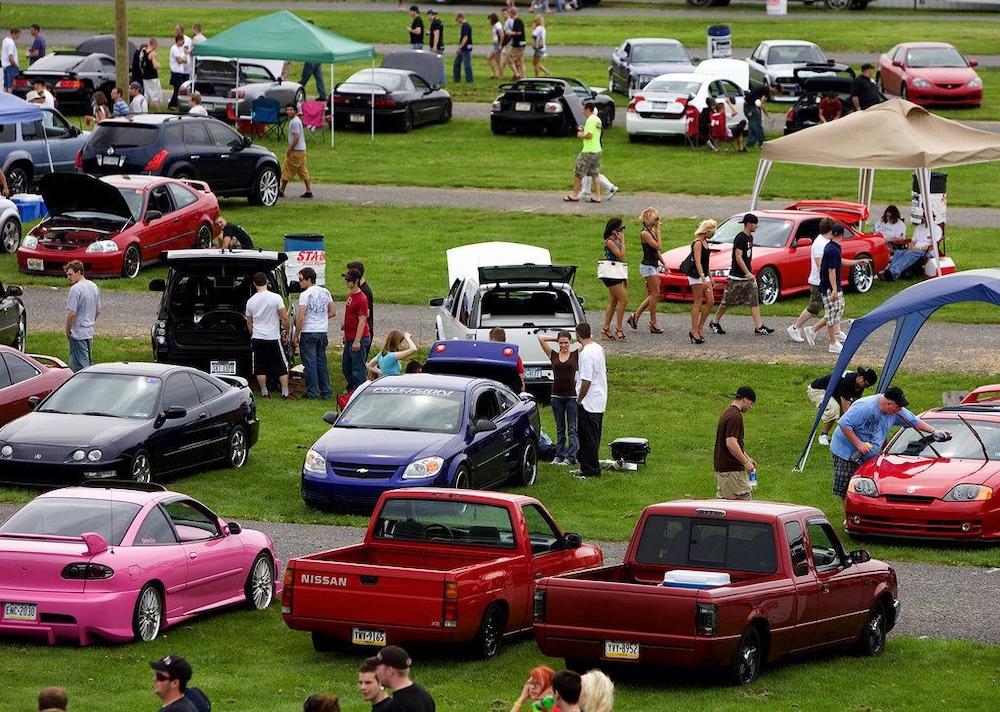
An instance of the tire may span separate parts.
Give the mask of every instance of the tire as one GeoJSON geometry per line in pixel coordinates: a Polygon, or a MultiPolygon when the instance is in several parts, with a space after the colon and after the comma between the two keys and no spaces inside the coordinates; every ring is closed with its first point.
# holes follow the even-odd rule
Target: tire
{"type": "Polygon", "coordinates": [[[248,202],[252,205],[268,207],[272,206],[277,202],[278,196],[279,180],[277,170],[272,166],[265,166],[258,171],[254,178],[248,197],[248,202]]]}
{"type": "Polygon", "coordinates": [[[738,649],[729,665],[729,676],[732,684],[741,686],[753,683],[760,674],[762,649],[759,630],[755,627],[751,626],[744,631],[741,637],[738,649]]]}
{"type": "Polygon", "coordinates": [[[164,614],[163,596],[154,584],[146,584],[140,591],[134,608],[132,628],[136,641],[148,642],[154,640],[160,632],[164,614]]]}
{"type": "Polygon", "coordinates": [[[887,623],[885,609],[881,602],[876,602],[870,611],[868,618],[859,638],[856,648],[858,654],[868,657],[876,657],[882,654],[885,648],[887,632],[887,623]]]}
{"type": "Polygon", "coordinates": [[[525,447],[519,462],[519,469],[517,477],[517,483],[522,486],[533,486],[537,480],[537,451],[535,445],[530,441],[525,447]]]}
{"type": "Polygon", "coordinates": [[[16,252],[20,244],[22,229],[21,223],[17,218],[12,216],[5,221],[0,229],[0,249],[4,253],[10,254],[16,252]]]}
{"type": "Polygon", "coordinates": [[[453,109],[452,103],[449,100],[446,104],[439,120],[441,124],[445,124],[449,123],[452,117],[453,109]]]}
{"type": "Polygon", "coordinates": [[[637,134],[630,134],[632,133],[628,134],[628,139],[630,143],[638,143],[641,139],[641,137],[637,134]]]}
{"type": "Polygon", "coordinates": [[[833,10],[841,11],[849,9],[852,4],[852,0],[824,0],[824,4],[828,9],[833,10]]]}
{"type": "Polygon", "coordinates": [[[144,450],[140,450],[133,456],[129,471],[129,476],[131,480],[140,483],[151,483],[153,478],[153,473],[151,461],[149,453],[144,450]]]}
{"type": "Polygon", "coordinates": [[[123,278],[133,279],[137,277],[141,269],[141,253],[137,245],[133,244],[126,249],[123,258],[121,274],[123,278]]]}
{"type": "Polygon", "coordinates": [[[6,175],[9,190],[11,195],[27,192],[31,185],[32,181],[32,176],[29,169],[21,164],[15,164],[8,169],[6,175]]]}
{"type": "Polygon", "coordinates": [[[503,135],[507,133],[507,128],[500,124],[491,120],[491,132],[495,135],[503,135]]]}
{"type": "Polygon", "coordinates": [[[688,4],[694,7],[702,8],[710,6],[713,0],[687,0],[688,4]]]}
{"type": "Polygon", "coordinates": [[[492,659],[498,654],[502,646],[505,618],[502,607],[495,603],[487,607],[485,611],[475,638],[473,642],[475,655],[484,659],[492,659]]]}
{"type": "Polygon", "coordinates": [[[234,469],[241,469],[247,462],[249,449],[247,435],[245,428],[241,425],[237,425],[231,430],[228,441],[227,450],[227,467],[234,469]]]}
{"type": "Polygon", "coordinates": [[[411,109],[407,109],[400,123],[400,131],[403,133],[408,133],[412,131],[414,124],[414,117],[411,109]]]}
{"type": "Polygon", "coordinates": [[[468,470],[463,464],[456,473],[452,488],[455,489],[468,489],[470,485],[470,480],[468,470]]]}
{"type": "Polygon", "coordinates": [[[757,276],[757,280],[759,293],[759,300],[761,305],[773,305],[778,299],[780,295],[780,278],[778,272],[772,267],[764,267],[757,276]]]}
{"type": "Polygon", "coordinates": [[[730,5],[730,0],[711,0],[709,4],[712,7],[724,7],[730,5]]]}
{"type": "Polygon", "coordinates": [[[255,559],[248,575],[244,590],[248,606],[254,610],[266,610],[274,600],[274,565],[269,555],[265,552],[261,552],[255,559]]]}
{"type": "Polygon", "coordinates": [[[602,131],[608,130],[612,127],[614,120],[614,115],[609,111],[600,117],[602,122],[602,131]]]}
{"type": "Polygon", "coordinates": [[[14,348],[22,352],[26,352],[26,334],[27,330],[26,313],[22,310],[19,316],[18,325],[18,330],[14,345],[14,348]]]}
{"type": "Polygon", "coordinates": [[[855,0],[851,5],[850,9],[857,11],[862,11],[866,9],[870,0],[855,0]]]}
{"type": "Polygon", "coordinates": [[[189,170],[181,169],[169,177],[179,180],[189,180],[194,178],[193,174],[189,170]]]}
{"type": "Polygon", "coordinates": [[[211,227],[206,224],[202,224],[199,228],[196,237],[195,248],[199,248],[202,249],[211,247],[212,237],[211,227]]]}
{"type": "MultiPolygon", "coordinates": [[[[874,284],[874,271],[871,262],[854,265],[851,269],[849,275],[849,286],[855,292],[862,294],[869,292],[874,284]]],[[[871,259],[869,255],[865,254],[860,254],[857,259],[871,259]]]]}

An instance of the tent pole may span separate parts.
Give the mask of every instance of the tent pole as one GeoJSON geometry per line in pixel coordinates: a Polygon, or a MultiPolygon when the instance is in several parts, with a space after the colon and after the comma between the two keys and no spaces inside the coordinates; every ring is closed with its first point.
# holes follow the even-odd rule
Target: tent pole
{"type": "Polygon", "coordinates": [[[924,218],[929,230],[932,247],[932,255],[935,262],[937,272],[936,276],[941,276],[941,265],[939,255],[937,240],[934,239],[934,218],[930,201],[930,185],[931,169],[924,167],[917,170],[918,187],[920,191],[924,218]]]}
{"type": "Polygon", "coordinates": [[[42,124],[43,134],[48,161],[50,172],[54,173],[54,167],[49,144],[47,134],[45,131],[44,122],[43,120],[42,124]]]}
{"type": "Polygon", "coordinates": [[[374,142],[374,136],[375,132],[374,123],[375,119],[374,104],[374,53],[371,58],[371,95],[370,99],[371,109],[371,141],[374,142]]]}
{"type": "MultiPolygon", "coordinates": [[[[239,124],[239,108],[240,100],[238,88],[239,87],[240,65],[239,57],[236,60],[236,72],[235,81],[236,91],[235,89],[236,100],[234,113],[235,115],[234,124],[238,132],[239,124]]],[[[252,125],[249,132],[253,133],[252,125]]]]}
{"type": "Polygon", "coordinates": [[[753,191],[749,208],[751,211],[756,210],[760,194],[764,181],[765,181],[772,163],[770,160],[761,158],[758,165],[757,172],[755,177],[753,191]]]}
{"type": "Polygon", "coordinates": [[[331,116],[330,119],[331,124],[330,128],[331,132],[331,148],[335,148],[335,135],[334,137],[335,127],[334,115],[335,109],[335,65],[332,61],[331,66],[331,86],[329,95],[330,99],[331,116]]]}

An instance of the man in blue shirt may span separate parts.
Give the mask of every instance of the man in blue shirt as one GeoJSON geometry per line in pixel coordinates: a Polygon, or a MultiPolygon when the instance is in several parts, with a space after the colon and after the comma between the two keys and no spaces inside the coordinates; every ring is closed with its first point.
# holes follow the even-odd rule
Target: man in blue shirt
{"type": "Polygon", "coordinates": [[[843,266],[853,266],[870,260],[851,260],[842,258],[841,245],[845,232],[844,226],[837,222],[831,229],[829,243],[825,246],[820,264],[820,281],[819,288],[825,311],[824,316],[828,333],[829,353],[841,353],[842,347],[837,337],[840,331],[840,323],[843,317],[845,305],[844,294],[840,287],[840,279],[843,266]]]}
{"type": "Polygon", "coordinates": [[[473,83],[472,56],[472,28],[471,23],[467,22],[463,13],[456,14],[456,22],[460,27],[460,39],[453,64],[453,79],[455,83],[459,83],[461,79],[461,70],[464,65],[465,74],[467,83],[473,83]]]}
{"type": "Polygon", "coordinates": [[[30,28],[30,33],[33,40],[28,52],[28,59],[29,65],[33,63],[45,55],[47,50],[45,38],[40,33],[40,26],[37,24],[32,24],[30,28]]]}
{"type": "Polygon", "coordinates": [[[948,431],[939,431],[918,418],[906,408],[908,402],[901,388],[892,386],[883,393],[858,399],[842,417],[830,445],[833,464],[833,493],[840,498],[845,498],[850,479],[863,462],[877,456],[888,437],[890,429],[895,426],[908,426],[929,434],[939,442],[950,438],[948,431]]]}

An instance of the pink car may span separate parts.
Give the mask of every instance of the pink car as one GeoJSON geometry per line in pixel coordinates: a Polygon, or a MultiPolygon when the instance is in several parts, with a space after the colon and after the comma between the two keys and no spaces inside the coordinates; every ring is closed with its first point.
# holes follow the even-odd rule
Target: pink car
{"type": "Polygon", "coordinates": [[[282,590],[274,575],[280,564],[271,541],[264,533],[225,523],[199,502],[158,485],[104,482],[91,486],[63,488],[40,495],[0,526],[0,636],[46,637],[50,645],[60,640],[78,640],[81,645],[91,644],[95,637],[110,641],[153,640],[161,630],[214,608],[244,603],[254,609],[265,610],[282,590]]]}

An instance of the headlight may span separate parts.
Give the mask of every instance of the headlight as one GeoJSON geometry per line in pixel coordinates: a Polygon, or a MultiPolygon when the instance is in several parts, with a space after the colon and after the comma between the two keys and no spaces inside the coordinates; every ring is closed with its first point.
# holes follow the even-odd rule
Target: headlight
{"type": "Polygon", "coordinates": [[[966,86],[973,89],[978,89],[982,87],[982,82],[979,77],[975,77],[968,82],[966,86]]]}
{"type": "Polygon", "coordinates": [[[925,79],[921,78],[917,78],[912,81],[915,88],[928,89],[932,87],[932,83],[925,79]]]}
{"type": "Polygon", "coordinates": [[[103,454],[100,449],[91,449],[87,454],[87,459],[92,462],[96,462],[100,460],[103,454]]]}
{"type": "Polygon", "coordinates": [[[326,474],[326,461],[325,457],[313,449],[309,449],[307,453],[303,467],[305,471],[315,474],[326,474]]]}
{"type": "Polygon", "coordinates": [[[157,327],[163,329],[161,328],[165,328],[166,324],[166,320],[158,320],[156,324],[157,327]]]}
{"type": "Polygon", "coordinates": [[[402,476],[403,479],[416,479],[433,477],[437,475],[443,466],[443,459],[436,457],[429,457],[420,459],[410,463],[405,470],[402,476]]]}
{"type": "Polygon", "coordinates": [[[728,275],[728,270],[724,269],[716,269],[711,271],[711,276],[716,277],[723,277],[728,275]]]}
{"type": "Polygon", "coordinates": [[[22,239],[22,247],[29,249],[33,249],[37,248],[38,240],[36,236],[29,234],[22,239]]]}
{"type": "Polygon", "coordinates": [[[869,497],[878,497],[878,492],[877,485],[873,479],[865,477],[856,477],[851,480],[851,486],[854,492],[869,497]]]}
{"type": "Polygon", "coordinates": [[[0,457],[7,458],[11,457],[13,453],[13,448],[9,445],[4,445],[0,450],[0,457]]]}
{"type": "Polygon", "coordinates": [[[98,253],[102,254],[119,252],[119,247],[115,242],[110,240],[100,240],[92,243],[86,248],[86,253],[98,253]]]}
{"type": "Polygon", "coordinates": [[[942,499],[952,502],[963,502],[987,500],[991,498],[993,493],[991,488],[985,486],[973,484],[958,484],[942,499]]]}
{"type": "Polygon", "coordinates": [[[85,456],[85,452],[82,449],[74,451],[71,455],[72,460],[78,462],[83,460],[85,456]]]}
{"type": "Polygon", "coordinates": [[[156,342],[161,345],[165,345],[166,341],[166,340],[165,336],[159,334],[156,338],[156,342]]]}

